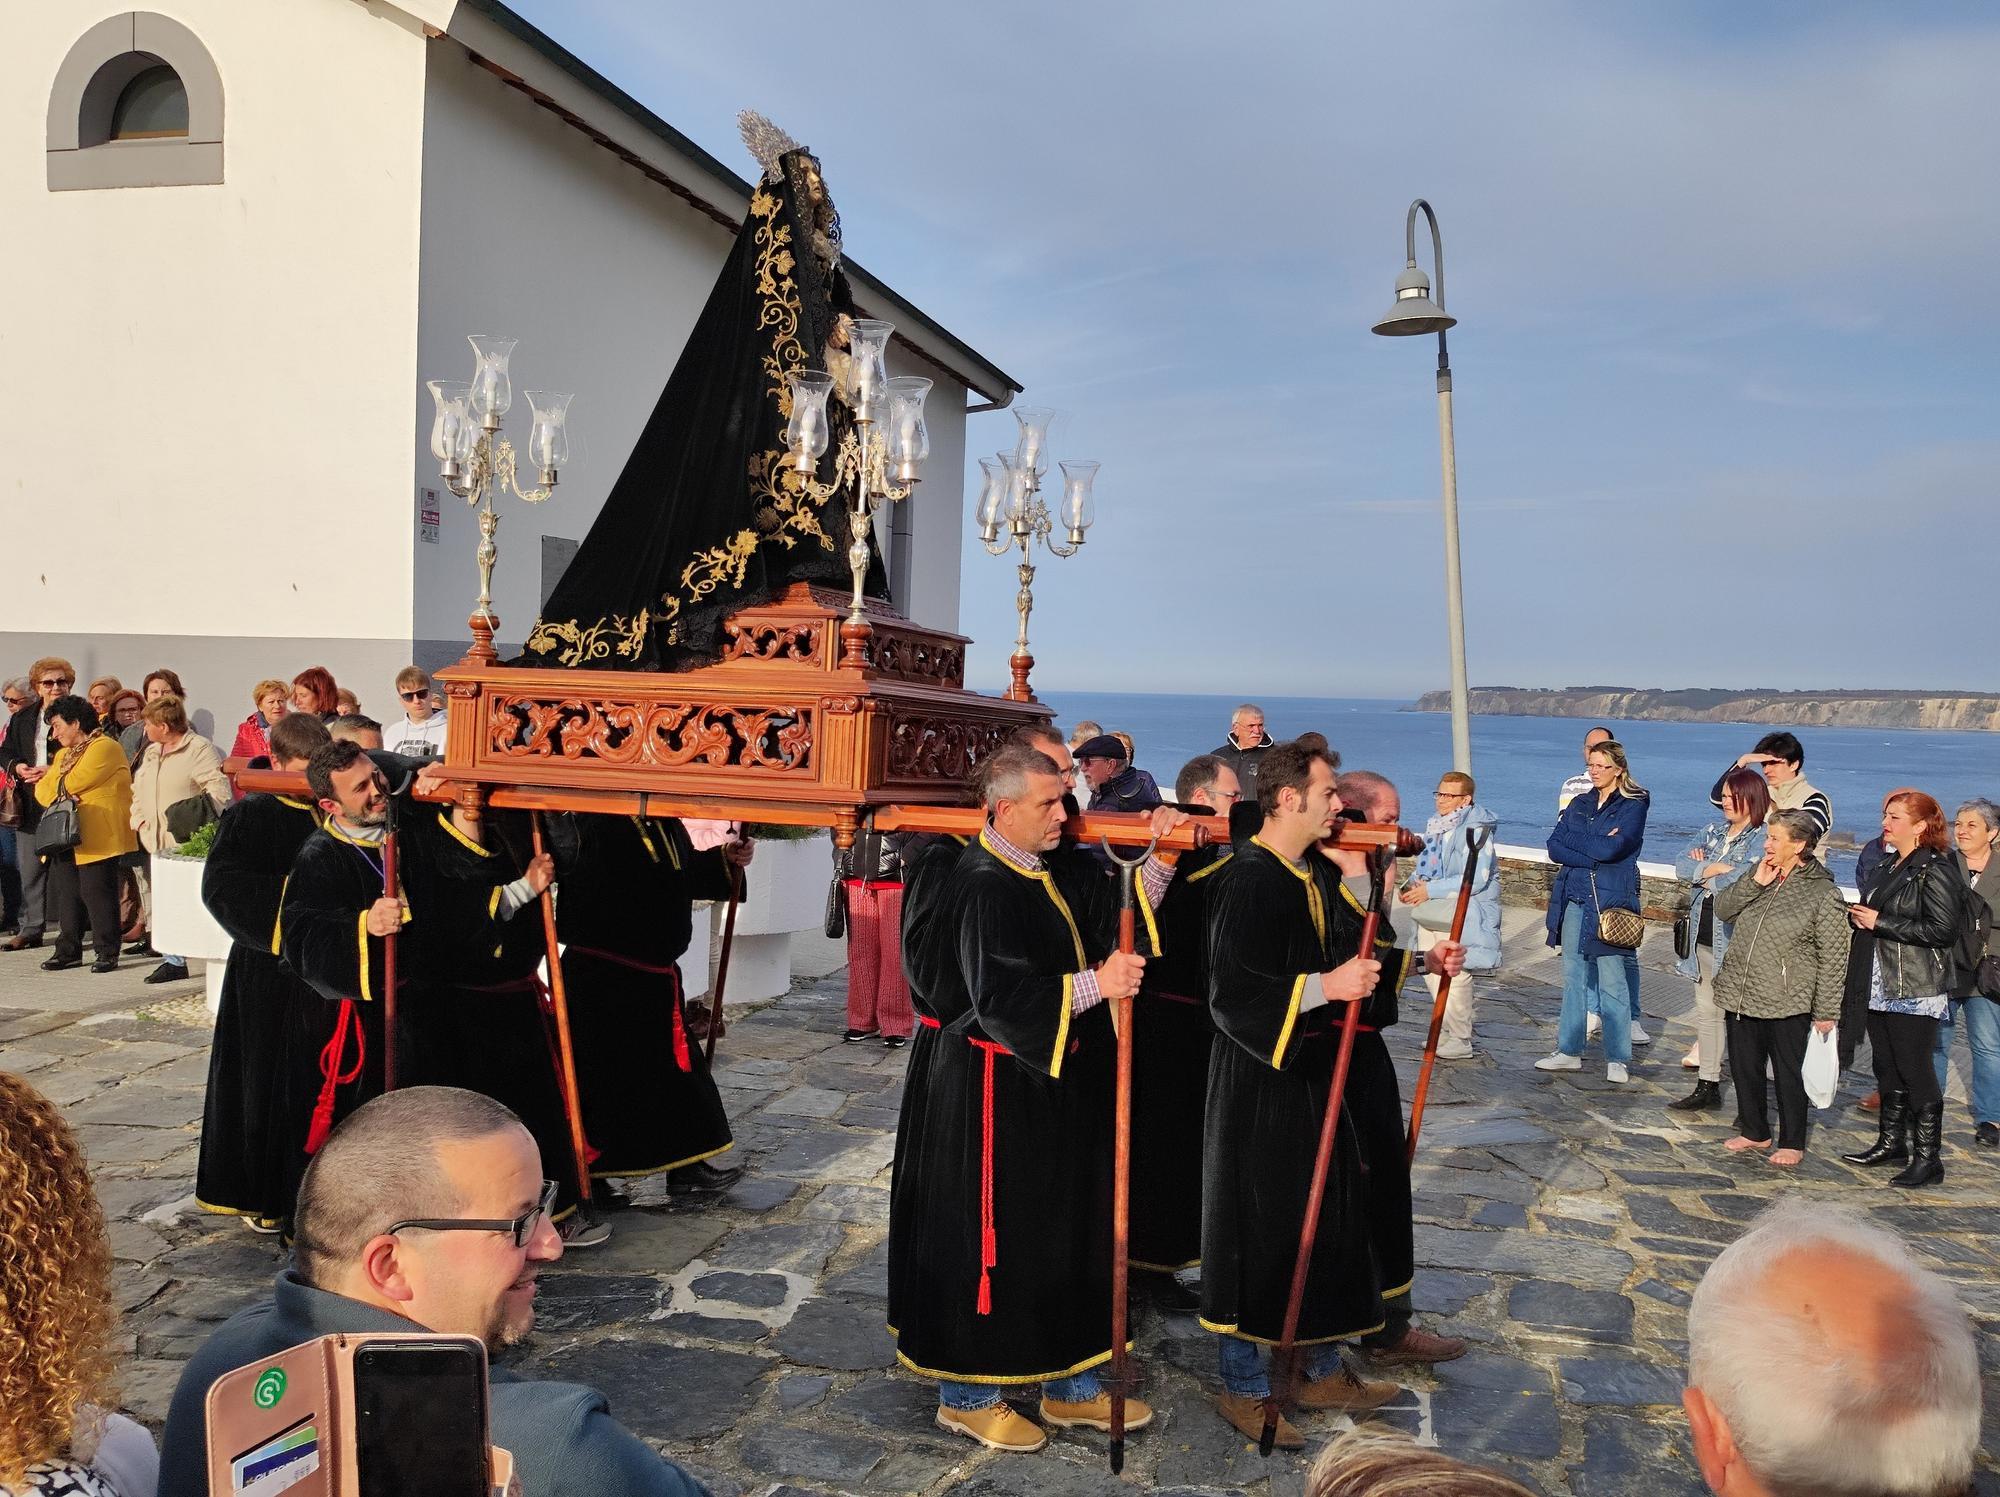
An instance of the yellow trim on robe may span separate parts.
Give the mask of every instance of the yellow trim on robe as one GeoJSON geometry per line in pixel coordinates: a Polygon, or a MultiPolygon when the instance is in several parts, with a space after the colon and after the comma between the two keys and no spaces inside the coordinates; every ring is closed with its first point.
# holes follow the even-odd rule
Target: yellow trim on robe
{"type": "Polygon", "coordinates": [[[645,818],[635,815],[631,819],[640,836],[642,845],[650,860],[657,864],[660,858],[653,844],[651,832],[645,818]]]}
{"type": "Polygon", "coordinates": [[[733,1140],[717,1148],[667,1164],[638,1170],[625,1170],[609,1172],[592,1171],[591,1179],[632,1178],[642,1178],[699,1163],[724,1153],[735,1147],[733,1140]]]}
{"type": "Polygon", "coordinates": [[[1151,952],[1155,955],[1163,954],[1159,931],[1150,902],[1146,895],[1143,878],[1135,871],[1134,880],[1135,903],[1142,913],[1150,944],[1151,952]]]}
{"type": "Polygon", "coordinates": [[[365,907],[358,916],[357,925],[359,952],[359,974],[360,997],[362,1001],[373,1001],[370,979],[370,956],[368,944],[369,936],[367,925],[369,911],[365,907]]]}
{"type": "Polygon", "coordinates": [[[448,813],[440,811],[437,816],[440,826],[456,840],[469,850],[482,858],[490,858],[495,855],[475,840],[469,837],[453,824],[448,813]]]}
{"type": "Polygon", "coordinates": [[[1188,882],[1191,883],[1207,877],[1228,863],[1234,856],[1233,851],[1225,851],[1219,857],[1203,868],[1188,875],[1188,882]]]}
{"type": "Polygon", "coordinates": [[[1061,1069],[1074,1002],[1074,974],[1065,974],[1062,979],[1062,1007],[1049,1072],[1052,1079],[1060,1079],[1061,1069]]]}
{"type": "Polygon", "coordinates": [[[1282,1060],[1300,1012],[1305,986],[1312,974],[1299,974],[1295,980],[1284,1023],[1280,1031],[1270,1062],[1274,1068],[1282,1068],[1282,1060]]]}
{"type": "Polygon", "coordinates": [[[1317,885],[1308,872],[1296,866],[1292,861],[1262,841],[1260,836],[1251,839],[1254,844],[1271,853],[1282,867],[1305,885],[1309,910],[1317,935],[1323,947],[1327,937],[1326,915],[1322,898],[1317,885]]]}
{"type": "Polygon", "coordinates": [[[295,809],[305,811],[313,815],[315,820],[319,820],[319,812],[315,805],[286,796],[280,795],[276,797],[280,803],[295,809]]]}
{"type": "Polygon", "coordinates": [[[289,884],[289,873],[281,882],[280,898],[278,902],[279,912],[275,919],[269,948],[271,955],[281,955],[282,905],[284,896],[289,884]]]}
{"type": "MultiPolygon", "coordinates": [[[[948,1381],[997,1386],[1021,1386],[1058,1380],[1074,1376],[1110,1361],[1113,1354],[1109,1349],[1067,1369],[1023,1376],[986,1376],[924,1368],[910,1359],[898,1348],[896,1355],[900,1364],[919,1376],[938,1381],[948,1381]]],[[[1132,1342],[1128,1340],[1126,1347],[1128,1354],[1132,1349],[1132,1342]]],[[[894,1328],[890,1328],[892,1335],[896,1335],[894,1328]]]]}
{"type": "Polygon", "coordinates": [[[1159,1273],[1173,1273],[1200,1266],[1201,1259],[1197,1257],[1185,1262],[1171,1265],[1150,1263],[1134,1258],[1127,1258],[1130,1268],[1159,1273]]]}
{"type": "Polygon", "coordinates": [[[488,915],[490,920],[497,919],[498,915],[500,899],[504,886],[496,886],[492,889],[489,901],[488,915]]]}
{"type": "Polygon", "coordinates": [[[1414,1278],[1403,1285],[1392,1289],[1385,1289],[1381,1291],[1381,1296],[1385,1301],[1406,1293],[1413,1289],[1414,1278]]]}
{"type": "MultiPolygon", "coordinates": [[[[1236,1326],[1221,1326],[1198,1315],[1197,1322],[1204,1330],[1267,1347],[1275,1347],[1280,1344],[1278,1340],[1260,1337],[1240,1331],[1236,1326]]],[[[1297,1346],[1312,1346],[1347,1340],[1375,1333],[1385,1328],[1386,1320],[1374,1325],[1323,1337],[1297,1337],[1293,1343],[1297,1346]]]]}

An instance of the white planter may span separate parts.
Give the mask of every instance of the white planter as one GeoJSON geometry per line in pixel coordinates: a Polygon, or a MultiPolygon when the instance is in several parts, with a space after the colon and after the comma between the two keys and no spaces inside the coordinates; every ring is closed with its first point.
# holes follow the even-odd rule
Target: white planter
{"type": "MultiPolygon", "coordinates": [[[[724,999],[725,1006],[782,996],[791,986],[791,935],[798,931],[819,928],[824,918],[826,894],[834,867],[831,836],[818,835],[801,841],[760,841],[747,872],[744,897],[737,911],[724,999]]],[[[720,956],[727,902],[717,901],[710,910],[711,956],[720,956]]]]}
{"type": "Polygon", "coordinates": [[[691,936],[688,948],[679,960],[685,997],[691,999],[703,997],[709,989],[711,937],[709,907],[701,906],[693,910],[691,936]]]}
{"type": "Polygon", "coordinates": [[[181,858],[169,854],[150,859],[151,916],[150,938],[156,950],[205,962],[206,1003],[212,1017],[219,1011],[219,1001],[231,939],[211,915],[200,897],[205,861],[197,858],[181,858]]]}

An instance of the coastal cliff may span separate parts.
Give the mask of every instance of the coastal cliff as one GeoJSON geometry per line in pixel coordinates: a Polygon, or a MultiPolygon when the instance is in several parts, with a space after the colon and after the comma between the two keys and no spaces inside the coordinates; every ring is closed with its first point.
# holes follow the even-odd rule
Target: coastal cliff
{"type": "MultiPolygon", "coordinates": [[[[1739,691],[1720,689],[1669,690],[1595,686],[1552,689],[1500,687],[1474,688],[1469,695],[1474,714],[1703,722],[1740,722],[1783,727],[1849,727],[1957,731],[2000,731],[2000,695],[1895,691],[1739,691]]],[[[1443,713],[1451,710],[1448,691],[1431,691],[1406,710],[1443,713]]]]}

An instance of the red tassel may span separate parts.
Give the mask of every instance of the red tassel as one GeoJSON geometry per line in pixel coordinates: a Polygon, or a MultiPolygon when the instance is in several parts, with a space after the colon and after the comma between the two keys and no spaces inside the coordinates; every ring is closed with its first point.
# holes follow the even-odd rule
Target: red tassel
{"type": "Polygon", "coordinates": [[[672,1002],[672,1023],[671,1028],[673,1053],[677,1067],[683,1073],[691,1072],[691,1060],[684,1020],[684,1005],[677,987],[672,1002]]]}
{"type": "Polygon", "coordinates": [[[323,1080],[315,1105],[305,1144],[305,1153],[314,1155],[330,1134],[338,1086],[353,1082],[360,1075],[365,1059],[365,1035],[353,1013],[353,1000],[341,1000],[334,1033],[320,1054],[319,1065],[323,1080]],[[352,1068],[342,1073],[346,1036],[350,1020],[354,1020],[358,1054],[352,1068]]]}
{"type": "Polygon", "coordinates": [[[984,1316],[991,1314],[990,1275],[982,1268],[977,1298],[977,1314],[984,1316]]]}
{"type": "Polygon", "coordinates": [[[997,1046],[989,1043],[980,1045],[984,1056],[982,1111],[981,1250],[982,1265],[977,1300],[977,1314],[991,1314],[990,1268],[997,1265],[997,1236],[994,1209],[994,1069],[997,1046]]]}

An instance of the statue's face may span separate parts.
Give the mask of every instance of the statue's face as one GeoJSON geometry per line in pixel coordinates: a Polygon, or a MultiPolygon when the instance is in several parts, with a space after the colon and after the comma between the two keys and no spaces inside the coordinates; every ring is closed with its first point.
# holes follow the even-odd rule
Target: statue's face
{"type": "Polygon", "coordinates": [[[821,173],[818,164],[814,158],[807,156],[803,164],[803,178],[807,199],[816,207],[825,201],[826,193],[821,173]]]}

